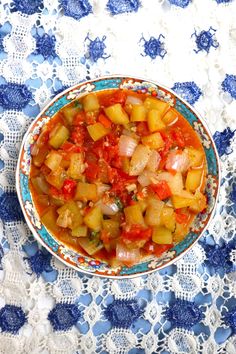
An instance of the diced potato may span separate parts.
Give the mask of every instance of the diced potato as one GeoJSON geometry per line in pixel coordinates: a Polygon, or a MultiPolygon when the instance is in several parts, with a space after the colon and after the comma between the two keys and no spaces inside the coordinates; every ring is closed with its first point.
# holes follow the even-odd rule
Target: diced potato
{"type": "Polygon", "coordinates": [[[148,127],[150,131],[150,132],[154,132],[162,130],[166,127],[162,120],[161,121],[162,114],[161,112],[155,109],[151,109],[148,113],[147,117],[148,127]]]}
{"type": "Polygon", "coordinates": [[[130,166],[129,175],[134,176],[136,176],[140,174],[144,169],[145,168],[151,154],[151,150],[148,147],[141,144],[139,144],[136,148],[133,154],[130,162],[130,166]]]}
{"type": "Polygon", "coordinates": [[[72,229],[72,236],[77,237],[87,237],[88,230],[87,226],[83,226],[85,225],[81,226],[78,226],[72,229]]]}
{"type": "Polygon", "coordinates": [[[161,216],[161,223],[168,229],[172,232],[175,230],[175,222],[174,209],[170,207],[166,206],[165,205],[162,209],[161,216]]]}
{"type": "Polygon", "coordinates": [[[157,132],[143,137],[142,139],[142,143],[146,146],[150,147],[152,149],[159,150],[163,148],[165,144],[164,141],[161,136],[159,132],[157,132]]]}
{"type": "Polygon", "coordinates": [[[103,229],[108,232],[111,238],[117,238],[120,234],[120,223],[118,221],[112,220],[103,220],[102,225],[103,225],[103,229]]]}
{"type": "Polygon", "coordinates": [[[176,172],[174,175],[170,174],[171,176],[169,181],[167,181],[172,193],[173,194],[177,194],[179,195],[183,189],[184,188],[183,177],[181,172],[176,172]]]}
{"type": "Polygon", "coordinates": [[[92,256],[93,255],[99,251],[104,247],[102,242],[98,239],[96,238],[91,240],[87,238],[81,237],[82,238],[78,238],[78,243],[88,254],[88,255],[92,256]]]}
{"type": "Polygon", "coordinates": [[[178,119],[178,115],[177,111],[172,108],[168,110],[162,118],[162,120],[166,125],[170,125],[174,123],[175,121],[176,123],[178,119]]]}
{"type": "Polygon", "coordinates": [[[97,188],[96,184],[92,184],[88,183],[78,182],[77,188],[75,196],[75,200],[79,200],[84,201],[92,200],[93,201],[97,199],[97,188]]]}
{"type": "Polygon", "coordinates": [[[146,211],[145,218],[145,223],[150,226],[159,226],[161,223],[161,217],[162,209],[164,205],[164,202],[161,201],[153,198],[154,199],[149,199],[148,204],[146,211]]]}
{"type": "Polygon", "coordinates": [[[99,110],[100,106],[99,101],[96,95],[92,93],[87,95],[86,95],[84,99],[83,100],[83,107],[85,112],[92,111],[94,111],[99,110]]]}
{"type": "MultiPolygon", "coordinates": [[[[64,214],[67,213],[66,215],[67,217],[67,226],[63,226],[66,227],[68,227],[72,229],[77,227],[81,225],[83,221],[83,218],[77,205],[75,201],[71,200],[71,201],[66,202],[63,206],[57,209],[57,213],[59,214],[59,217],[63,218],[64,214]]],[[[58,221],[57,219],[57,222],[59,225],[58,221]]]]}
{"type": "Polygon", "coordinates": [[[172,233],[169,229],[164,226],[156,226],[158,227],[153,227],[152,240],[154,242],[158,244],[172,244],[173,242],[173,238],[172,233]]]}
{"type": "Polygon", "coordinates": [[[124,110],[121,105],[122,104],[116,103],[118,104],[115,104],[106,108],[104,108],[104,110],[106,114],[111,121],[116,124],[120,124],[125,125],[129,123],[129,119],[128,115],[124,110]]]}
{"type": "Polygon", "coordinates": [[[47,156],[47,157],[44,163],[48,167],[53,171],[54,171],[59,167],[62,160],[62,155],[58,153],[55,151],[51,150],[47,156]]]}
{"type": "Polygon", "coordinates": [[[189,231],[190,227],[190,225],[176,223],[176,227],[174,232],[173,234],[173,238],[174,242],[178,243],[179,242],[183,240],[185,238],[189,231]]]}
{"type": "Polygon", "coordinates": [[[144,105],[148,111],[149,110],[154,109],[159,111],[162,115],[168,110],[169,106],[169,104],[156,98],[152,97],[147,97],[144,102],[144,105]]]}
{"type": "Polygon", "coordinates": [[[55,208],[53,207],[49,207],[46,211],[41,218],[41,220],[45,227],[51,232],[59,232],[60,230],[56,223],[57,219],[58,216],[55,208]]]}
{"type": "Polygon", "coordinates": [[[202,212],[207,206],[207,200],[205,195],[198,191],[197,191],[194,196],[194,201],[192,205],[191,203],[190,209],[192,212],[197,213],[202,212]]]}
{"type": "Polygon", "coordinates": [[[122,169],[125,173],[129,174],[130,165],[130,161],[128,157],[126,156],[122,158],[122,169]]]}
{"type": "Polygon", "coordinates": [[[92,125],[87,126],[87,131],[88,129],[89,134],[94,141],[96,141],[100,139],[106,135],[109,134],[110,130],[111,129],[106,128],[100,123],[99,122],[92,125]]]}
{"type": "Polygon", "coordinates": [[[185,186],[187,190],[195,192],[196,190],[201,184],[203,174],[203,170],[201,169],[197,169],[193,170],[189,170],[187,174],[185,185],[185,186]]]}
{"type": "Polygon", "coordinates": [[[148,204],[147,200],[146,199],[142,199],[138,201],[138,203],[142,212],[142,213],[146,211],[148,204]]]}
{"type": "Polygon", "coordinates": [[[53,130],[50,135],[49,143],[53,148],[58,149],[69,137],[69,130],[64,126],[60,123],[58,123],[56,127],[53,130]]]}
{"type": "Polygon", "coordinates": [[[124,212],[127,224],[131,225],[134,224],[139,224],[143,225],[144,223],[144,221],[141,209],[139,204],[134,204],[136,205],[129,206],[125,208],[124,207],[124,212]]]}
{"type": "Polygon", "coordinates": [[[186,191],[182,191],[180,195],[173,195],[171,199],[173,204],[174,208],[178,209],[179,208],[189,207],[194,204],[194,195],[191,193],[186,191]]]}
{"type": "Polygon", "coordinates": [[[84,172],[83,157],[81,153],[73,153],[71,156],[70,160],[70,164],[68,169],[67,172],[68,176],[74,179],[78,179],[80,178],[82,173],[84,172]]]}
{"type": "Polygon", "coordinates": [[[78,106],[68,106],[70,107],[65,107],[62,112],[66,122],[71,125],[73,122],[73,120],[77,113],[80,111],[80,107],[78,106]]]}
{"type": "Polygon", "coordinates": [[[56,169],[58,170],[53,171],[45,177],[48,183],[57,188],[57,189],[61,189],[63,185],[64,181],[66,177],[66,175],[64,169],[60,166],[56,169]]]}
{"type": "Polygon", "coordinates": [[[193,167],[199,167],[201,166],[203,162],[204,154],[202,150],[198,150],[194,148],[190,147],[186,147],[184,150],[188,155],[190,162],[190,166],[193,167]]]}
{"type": "Polygon", "coordinates": [[[132,107],[131,116],[131,121],[134,122],[146,121],[146,115],[147,111],[144,105],[135,105],[132,107]]]}
{"type": "Polygon", "coordinates": [[[48,147],[49,146],[45,145],[41,147],[40,148],[37,154],[38,155],[33,156],[33,164],[38,167],[42,166],[43,162],[44,164],[45,159],[48,154],[49,150],[48,151],[48,147]]]}
{"type": "Polygon", "coordinates": [[[84,223],[91,229],[95,231],[100,231],[102,227],[102,215],[101,208],[98,206],[91,208],[91,210],[85,215],[84,219],[84,223]]]}

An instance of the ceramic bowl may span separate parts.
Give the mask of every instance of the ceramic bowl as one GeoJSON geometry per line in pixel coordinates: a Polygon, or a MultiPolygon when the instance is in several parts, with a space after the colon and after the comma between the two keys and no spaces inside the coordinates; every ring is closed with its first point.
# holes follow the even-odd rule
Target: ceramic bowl
{"type": "Polygon", "coordinates": [[[139,276],[149,273],[167,266],[176,261],[192,248],[194,244],[201,236],[206,229],[214,212],[219,190],[220,171],[219,164],[219,160],[214,142],[211,134],[204,121],[195,110],[190,105],[171,90],[157,83],[143,79],[131,77],[115,76],[108,76],[84,82],[68,89],[57,96],[49,103],[32,123],[25,135],[20,151],[16,174],[16,186],[18,196],[23,213],[27,223],[35,238],[53,255],[70,267],[81,272],[105,277],[124,278],[139,276]],[[74,100],[90,92],[96,92],[109,89],[120,89],[127,89],[140,92],[145,92],[167,102],[183,115],[189,122],[200,138],[206,154],[208,170],[207,176],[206,191],[208,201],[208,205],[207,209],[196,217],[194,224],[185,239],[166,252],[159,258],[152,256],[129,268],[125,266],[114,268],[109,267],[107,263],[79,254],[72,249],[58,241],[44,226],[41,222],[35,207],[29,187],[29,176],[31,164],[31,147],[40,131],[43,125],[47,123],[54,115],[60,109],[74,100]]]}

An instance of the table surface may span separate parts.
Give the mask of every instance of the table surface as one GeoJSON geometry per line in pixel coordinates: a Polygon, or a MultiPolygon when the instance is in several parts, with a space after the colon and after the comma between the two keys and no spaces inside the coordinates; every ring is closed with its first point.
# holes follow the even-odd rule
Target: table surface
{"type": "Polygon", "coordinates": [[[236,183],[235,173],[236,75],[236,0],[122,0],[0,0],[0,281],[0,353],[82,354],[99,353],[129,354],[154,353],[206,353],[210,354],[223,353],[232,354],[236,353],[235,248],[236,183]],[[221,160],[222,176],[220,195],[215,217],[201,239],[186,256],[175,264],[153,274],[131,280],[106,280],[81,274],[63,265],[46,251],[35,241],[25,223],[16,197],[14,172],[22,138],[28,126],[41,110],[58,92],[83,80],[112,73],[134,75],[155,80],[174,90],[195,107],[206,120],[215,140],[221,160]]]}

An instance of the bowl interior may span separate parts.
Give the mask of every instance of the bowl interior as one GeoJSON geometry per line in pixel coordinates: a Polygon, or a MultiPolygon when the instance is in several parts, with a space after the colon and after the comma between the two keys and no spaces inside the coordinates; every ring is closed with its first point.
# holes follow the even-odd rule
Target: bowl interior
{"type": "Polygon", "coordinates": [[[219,189],[219,160],[213,140],[207,126],[192,107],[170,90],[156,83],[137,78],[117,76],[100,78],[95,80],[82,83],[63,92],[52,100],[50,104],[46,107],[34,121],[29,128],[24,138],[20,152],[16,174],[16,184],[19,200],[27,223],[36,239],[54,255],[68,265],[79,271],[86,273],[109,277],[132,277],[151,272],[164,267],[175,261],[191,248],[201,235],[207,226],[213,213],[215,207],[219,189]],[[138,264],[129,268],[124,266],[116,268],[111,268],[104,262],[79,254],[60,242],[51,234],[47,230],[42,224],[39,217],[33,202],[29,187],[29,177],[31,161],[31,147],[35,140],[34,139],[39,133],[43,125],[49,121],[60,109],[75,99],[79,98],[87,93],[110,89],[120,89],[127,89],[135,91],[147,93],[167,102],[183,115],[189,122],[200,138],[206,154],[208,171],[207,175],[206,192],[208,201],[208,205],[207,209],[196,217],[194,224],[185,239],[158,258],[153,256],[144,260],[138,264]]]}

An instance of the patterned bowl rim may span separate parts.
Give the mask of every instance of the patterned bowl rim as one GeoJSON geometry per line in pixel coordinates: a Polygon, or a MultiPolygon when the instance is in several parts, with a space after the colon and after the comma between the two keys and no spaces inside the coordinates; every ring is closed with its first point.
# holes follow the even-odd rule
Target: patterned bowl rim
{"type": "MultiPolygon", "coordinates": [[[[200,239],[212,220],[214,216],[219,197],[221,177],[221,164],[217,149],[212,135],[206,121],[198,111],[184,99],[180,95],[176,94],[173,90],[155,80],[126,74],[109,74],[111,75],[100,76],[93,79],[82,81],[66,89],[58,94],[44,107],[33,121],[32,121],[24,135],[20,148],[16,170],[16,190],[18,198],[25,220],[35,239],[55,257],[60,261],[71,268],[81,273],[102,278],[108,278],[120,280],[130,278],[134,278],[150,274],[156,271],[158,271],[172,265],[182,258],[200,239]],[[163,89],[172,95],[185,105],[197,118],[201,123],[207,132],[214,150],[214,157],[216,158],[217,170],[217,180],[218,184],[214,204],[210,213],[207,221],[203,228],[195,240],[177,256],[165,263],[156,266],[155,268],[144,271],[131,274],[118,275],[114,274],[103,274],[89,271],[89,270],[79,268],[67,261],[66,259],[62,258],[51,249],[41,238],[37,233],[28,216],[23,206],[24,205],[21,193],[20,182],[20,162],[25,143],[32,128],[36,122],[49,107],[68,92],[72,91],[83,85],[103,80],[110,80],[112,79],[135,80],[156,85],[158,88],[163,89]]],[[[47,230],[47,231],[54,239],[54,236],[47,230]]]]}

